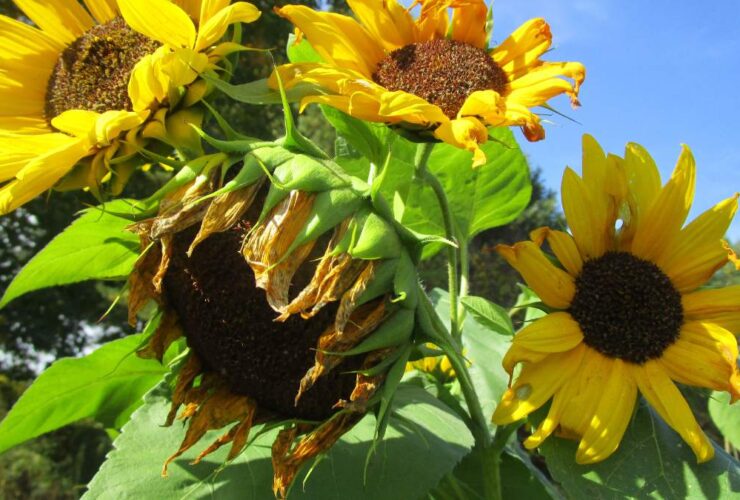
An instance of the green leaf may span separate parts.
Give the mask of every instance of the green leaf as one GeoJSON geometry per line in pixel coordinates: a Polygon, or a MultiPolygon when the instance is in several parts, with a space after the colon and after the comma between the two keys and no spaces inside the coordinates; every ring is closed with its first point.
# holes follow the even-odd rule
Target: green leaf
{"type": "Polygon", "coordinates": [[[288,38],[288,41],[286,47],[286,51],[288,58],[291,63],[322,62],[322,58],[313,48],[305,37],[297,44],[295,35],[291,33],[288,38]]]}
{"type": "Polygon", "coordinates": [[[125,213],[136,214],[129,200],[117,200],[85,210],[84,214],[76,220],[28,262],[7,288],[0,302],[0,307],[4,307],[11,301],[27,293],[49,287],[70,284],[91,279],[121,279],[129,275],[139,254],[139,239],[137,235],[124,229],[131,224],[131,220],[120,215],[125,213]]]}
{"type": "MultiPolygon", "coordinates": [[[[467,317],[463,325],[463,338],[464,356],[471,364],[469,372],[480,401],[484,414],[492,416],[493,412],[508,384],[508,376],[502,366],[502,361],[511,341],[510,335],[501,335],[484,326],[473,317],[467,317]]],[[[430,295],[437,313],[447,326],[449,325],[450,306],[448,293],[440,289],[434,289],[430,295]]]]}
{"type": "MultiPolygon", "coordinates": [[[[435,499],[447,499],[486,500],[484,496],[484,474],[490,474],[484,463],[483,453],[493,453],[489,450],[475,449],[472,453],[465,457],[461,463],[456,467],[453,473],[445,477],[431,495],[435,499]]],[[[501,454],[500,470],[502,497],[506,499],[541,499],[551,497],[548,491],[541,481],[548,481],[543,477],[535,477],[522,461],[507,454],[501,454]]]]}
{"type": "Polygon", "coordinates": [[[120,428],[128,419],[131,414],[142,402],[142,396],[161,380],[167,369],[157,361],[141,359],[134,353],[143,340],[143,334],[137,334],[104,345],[89,355],[82,358],[58,360],[39,376],[23,394],[0,424],[0,452],[40,435],[85,418],[93,418],[107,427],[120,428]]]}
{"type": "MultiPolygon", "coordinates": [[[[531,196],[531,185],[528,165],[510,130],[506,128],[496,128],[491,135],[495,138],[480,146],[487,156],[487,163],[475,169],[471,168],[471,152],[442,143],[435,146],[428,163],[429,170],[438,178],[445,190],[457,226],[463,237],[471,238],[482,231],[512,222],[526,208],[531,196]]],[[[415,182],[405,200],[406,204],[402,222],[409,225],[410,229],[426,234],[444,235],[442,215],[432,189],[420,182],[415,182]]]]}
{"type": "Polygon", "coordinates": [[[740,464],[715,445],[715,459],[703,464],[697,464],[695,457],[688,445],[653,412],[646,403],[641,402],[635,415],[623,438],[618,450],[608,460],[592,465],[579,465],[574,461],[578,442],[552,437],[548,438],[540,449],[547,462],[548,469],[565,490],[569,498],[590,498],[609,499],[638,498],[682,499],[729,498],[736,497],[740,488],[740,464]]]}
{"type": "MultiPolygon", "coordinates": [[[[428,491],[470,451],[474,440],[463,422],[447,408],[420,388],[402,384],[396,393],[389,428],[369,464],[367,480],[363,485],[363,472],[367,452],[372,442],[376,424],[374,416],[368,415],[336,443],[306,478],[306,469],[299,475],[290,494],[289,499],[355,500],[383,498],[403,500],[418,498],[428,491]]],[[[179,423],[167,428],[161,426],[169,409],[169,390],[162,384],[146,397],[146,404],[136,412],[114,444],[114,449],[91,483],[85,498],[96,499],[137,498],[176,499],[185,498],[238,498],[248,500],[272,500],[272,470],[270,458],[270,448],[276,434],[275,430],[264,433],[252,441],[243,453],[225,468],[220,467],[229,451],[227,445],[195,466],[189,464],[195,456],[224,431],[211,431],[194,447],[170,465],[168,478],[161,478],[162,462],[178,448],[186,430],[179,423]]],[[[257,435],[261,427],[252,430],[252,437],[257,435]]]]}
{"type": "Polygon", "coordinates": [[[514,328],[511,319],[505,309],[481,297],[471,296],[466,296],[461,299],[461,303],[465,308],[477,322],[495,332],[504,335],[514,335],[514,328]]]}
{"type": "Polygon", "coordinates": [[[711,395],[708,402],[708,408],[711,419],[724,436],[736,449],[740,449],[740,403],[730,404],[730,396],[728,393],[715,391],[711,395]]]}

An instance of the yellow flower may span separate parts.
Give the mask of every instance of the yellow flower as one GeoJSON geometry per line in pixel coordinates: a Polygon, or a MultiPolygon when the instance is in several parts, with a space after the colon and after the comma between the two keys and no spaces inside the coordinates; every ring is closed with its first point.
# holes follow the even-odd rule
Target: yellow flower
{"type": "Polygon", "coordinates": [[[132,159],[148,139],[157,139],[187,149],[199,149],[197,138],[187,124],[201,122],[201,112],[190,107],[206,93],[205,83],[197,78],[200,72],[215,66],[233,47],[228,44],[217,44],[232,23],[255,21],[261,13],[250,3],[225,0],[204,0],[173,2],[163,0],[85,0],[86,9],[76,0],[13,0],[37,28],[4,16],[0,17],[0,151],[0,215],[8,213],[54,186],[60,189],[90,188],[97,193],[102,182],[110,182],[110,192],[117,194],[140,161],[132,159]]]}
{"type": "Polygon", "coordinates": [[[684,226],[694,195],[695,163],[689,148],[684,147],[672,176],[663,187],[654,160],[639,144],[628,144],[624,158],[605,154],[593,137],[583,137],[583,176],[567,168],[562,183],[563,208],[572,234],[544,228],[533,231],[531,240],[510,246],[499,245],[497,249],[547,305],[557,310],[525,327],[515,337],[503,365],[510,374],[521,363],[521,371],[503,397],[493,417],[498,425],[518,421],[552,399],[547,417],[524,443],[534,449],[554,431],[565,437],[580,439],[576,459],[579,464],[602,461],[616,451],[631,417],[638,392],[691,447],[700,463],[712,459],[714,451],[674,382],[729,392],[733,401],[740,397],[740,375],[737,368],[738,346],[734,333],[740,332],[740,286],[698,290],[730,258],[722,239],[738,207],[738,194],[723,201],[684,226]],[[562,267],[556,266],[539,247],[546,241],[562,267]]]}
{"type": "MultiPolygon", "coordinates": [[[[474,152],[474,166],[484,163],[486,158],[478,146],[489,138],[486,126],[520,126],[529,140],[540,140],[545,136],[539,118],[530,108],[546,104],[550,98],[566,93],[576,107],[579,88],[586,76],[583,64],[572,62],[545,62],[539,59],[551,46],[551,35],[549,25],[542,19],[529,20],[497,47],[489,50],[486,26],[489,11],[482,0],[417,0],[422,9],[417,20],[410,13],[395,0],[348,0],[358,20],[334,13],[315,11],[305,6],[291,5],[275,9],[277,13],[291,21],[307,38],[324,62],[289,64],[277,68],[287,88],[303,83],[315,86],[302,101],[302,106],[312,103],[326,104],[363,120],[405,125],[416,130],[424,129],[436,139],[474,152]],[[448,8],[453,10],[452,20],[448,19],[448,8]]],[[[274,76],[270,84],[277,85],[274,76]]]]}

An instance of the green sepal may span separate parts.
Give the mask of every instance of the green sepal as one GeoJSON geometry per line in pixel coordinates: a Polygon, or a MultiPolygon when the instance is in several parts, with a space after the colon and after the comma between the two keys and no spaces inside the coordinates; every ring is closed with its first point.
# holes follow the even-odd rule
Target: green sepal
{"type": "Polygon", "coordinates": [[[333,189],[351,187],[351,180],[341,170],[328,161],[324,161],[308,155],[298,154],[275,169],[274,174],[275,179],[279,182],[282,188],[289,190],[299,190],[307,192],[319,192],[333,189]]]}
{"type": "Polygon", "coordinates": [[[388,371],[385,381],[381,390],[380,401],[376,417],[377,420],[374,439],[366,457],[365,472],[366,474],[370,460],[374,454],[378,442],[382,440],[387,429],[391,412],[389,411],[397,388],[403,376],[412,348],[410,344],[404,348],[396,361],[388,371]]]}
{"type": "Polygon", "coordinates": [[[393,258],[399,257],[402,252],[403,247],[400,239],[394,227],[383,218],[373,212],[367,216],[359,237],[354,247],[349,250],[350,255],[355,258],[370,260],[393,258]]]}
{"type": "Polygon", "coordinates": [[[206,156],[201,158],[196,159],[189,162],[177,171],[175,175],[153,194],[141,202],[147,205],[159,200],[169,193],[176,190],[195,179],[204,169],[209,162],[210,157],[206,156]]]}
{"type": "Polygon", "coordinates": [[[381,262],[376,268],[372,279],[367,285],[364,291],[357,300],[358,305],[364,304],[376,298],[386,294],[392,287],[399,263],[399,259],[389,259],[381,262]]]}
{"type": "Polygon", "coordinates": [[[219,151],[223,153],[231,154],[235,153],[244,154],[262,148],[277,147],[276,143],[272,141],[266,141],[254,138],[246,138],[235,140],[222,140],[211,136],[201,129],[193,125],[192,126],[204,141],[219,151]]]}
{"type": "Polygon", "coordinates": [[[372,377],[386,373],[389,367],[398,359],[405,349],[405,346],[400,346],[382,360],[382,361],[371,368],[364,370],[356,370],[343,373],[361,374],[367,377],[372,377]]]}
{"type": "Polygon", "coordinates": [[[353,189],[334,189],[317,194],[311,208],[311,213],[306,223],[294,239],[285,255],[281,259],[281,261],[289,255],[293,250],[306,243],[314,240],[326,232],[332,229],[357,210],[363,201],[353,189]]]}
{"type": "Polygon", "coordinates": [[[414,329],[414,311],[409,309],[399,309],[369,336],[357,346],[347,351],[340,353],[331,353],[346,356],[362,354],[377,350],[404,344],[410,339],[414,329]]]}
{"type": "Polygon", "coordinates": [[[225,136],[228,141],[249,140],[253,138],[242,134],[233,129],[226,119],[210,104],[205,99],[201,102],[208,110],[225,136]]]}
{"type": "Polygon", "coordinates": [[[393,300],[394,303],[398,303],[404,308],[412,310],[416,308],[418,304],[418,290],[419,286],[418,277],[415,266],[407,252],[403,251],[400,256],[394,279],[394,292],[396,296],[393,300]]]}

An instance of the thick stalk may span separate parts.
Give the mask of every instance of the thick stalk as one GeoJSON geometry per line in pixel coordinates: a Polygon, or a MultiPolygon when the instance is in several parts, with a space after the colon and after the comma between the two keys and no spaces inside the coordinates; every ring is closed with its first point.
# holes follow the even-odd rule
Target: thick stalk
{"type": "MultiPolygon", "coordinates": [[[[448,240],[457,244],[457,234],[446,194],[437,177],[428,170],[427,163],[433,147],[434,143],[420,143],[417,147],[415,162],[417,175],[431,187],[434,192],[443,216],[445,228],[445,236],[448,240]]],[[[450,330],[454,338],[459,340],[461,335],[459,319],[458,295],[459,285],[458,265],[459,259],[459,247],[447,246],[448,268],[448,288],[450,303],[450,330]]]]}
{"type": "MultiPolygon", "coordinates": [[[[470,269],[469,252],[468,241],[465,235],[460,234],[458,238],[460,271],[460,279],[459,298],[460,300],[469,294],[469,288],[470,284],[469,279],[470,269]]],[[[461,332],[465,319],[465,310],[461,302],[458,308],[458,318],[461,332]]]]}

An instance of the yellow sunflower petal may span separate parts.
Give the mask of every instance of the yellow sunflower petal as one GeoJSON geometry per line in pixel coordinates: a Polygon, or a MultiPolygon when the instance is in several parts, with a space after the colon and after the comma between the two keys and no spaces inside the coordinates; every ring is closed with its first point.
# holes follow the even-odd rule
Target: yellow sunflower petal
{"type": "Polygon", "coordinates": [[[581,85],[585,79],[585,67],[579,62],[568,62],[552,63],[548,62],[542,64],[510,82],[509,87],[510,91],[507,96],[508,100],[514,101],[529,107],[538,106],[544,104],[550,99],[561,94],[569,95],[572,106],[579,106],[578,95],[581,85]],[[571,79],[572,83],[560,77],[565,77],[571,79]]]}
{"type": "Polygon", "coordinates": [[[407,10],[395,0],[348,0],[348,4],[356,16],[374,39],[378,45],[383,47],[387,51],[391,51],[417,41],[418,35],[417,27],[413,19],[407,10]]]}
{"type": "Polygon", "coordinates": [[[740,284],[717,289],[702,290],[683,295],[682,302],[685,318],[689,320],[698,320],[714,323],[736,334],[740,333],[740,284]]]}
{"type": "Polygon", "coordinates": [[[132,129],[142,124],[149,115],[149,111],[131,112],[119,110],[103,112],[95,123],[95,137],[98,145],[107,145],[114,139],[118,137],[121,133],[132,129]]]}
{"type": "Polygon", "coordinates": [[[575,287],[574,278],[564,271],[554,266],[547,258],[538,246],[531,242],[518,242],[515,246],[497,245],[495,249],[508,263],[518,271],[526,282],[542,300],[545,304],[558,309],[567,309],[575,293],[575,287]]]}
{"type": "Polygon", "coordinates": [[[631,418],[637,395],[637,387],[631,374],[630,366],[621,360],[615,359],[611,364],[606,380],[602,388],[600,400],[585,432],[579,444],[576,456],[576,462],[580,464],[588,464],[602,461],[612,454],[618,447],[631,418]]]}
{"type": "Polygon", "coordinates": [[[657,167],[653,159],[647,151],[641,145],[634,143],[629,143],[625,149],[625,159],[624,166],[630,193],[634,200],[637,213],[640,216],[646,214],[648,210],[660,193],[661,185],[660,175],[657,167]]]}
{"type": "MultiPolygon", "coordinates": [[[[378,112],[381,117],[397,118],[410,123],[426,124],[449,121],[440,108],[415,95],[402,91],[383,91],[380,95],[380,106],[378,112]]],[[[482,134],[481,129],[486,129],[476,120],[469,122],[465,122],[457,125],[458,129],[453,131],[461,141],[472,140],[474,136],[478,137],[482,134]]],[[[487,129],[484,134],[487,136],[487,129]]]]}
{"type": "Polygon", "coordinates": [[[452,120],[445,120],[434,132],[434,136],[443,141],[454,146],[465,149],[473,153],[473,168],[480,166],[486,163],[486,157],[479,145],[486,142],[488,137],[488,130],[478,119],[471,117],[465,117],[452,120]]]}
{"type": "Polygon", "coordinates": [[[36,115],[26,116],[0,116],[0,130],[11,131],[21,134],[38,134],[51,132],[51,131],[45,118],[36,115]]]}
{"type": "Polygon", "coordinates": [[[581,271],[583,264],[583,260],[579,252],[576,244],[573,238],[570,234],[545,227],[541,227],[530,232],[530,239],[540,247],[546,240],[558,260],[569,273],[573,276],[577,276],[581,271]]]}
{"type": "Polygon", "coordinates": [[[87,110],[68,110],[54,118],[52,122],[53,127],[60,131],[64,132],[77,137],[86,137],[95,132],[95,124],[100,115],[99,113],[87,110]]]}
{"type": "Polygon", "coordinates": [[[656,263],[664,270],[678,290],[682,292],[691,291],[709,280],[713,274],[727,262],[727,253],[722,242],[722,238],[728,229],[738,207],[738,194],[721,202],[702,214],[680,231],[673,245],[663,253],[656,263]]]}
{"type": "Polygon", "coordinates": [[[634,367],[633,371],[639,390],[645,398],[660,415],[670,427],[674,429],[692,449],[700,463],[710,460],[714,455],[713,446],[698,424],[687,402],[661,365],[655,361],[649,361],[643,365],[634,367]]]}
{"type": "Polygon", "coordinates": [[[88,29],[94,25],[93,20],[77,0],[56,0],[52,2],[45,0],[14,0],[20,9],[38,26],[47,34],[66,45],[72,43],[88,29]]]}
{"type": "Polygon", "coordinates": [[[514,383],[504,394],[493,415],[493,421],[498,425],[512,423],[525,417],[543,405],[563,384],[576,370],[579,366],[584,353],[584,346],[581,345],[573,350],[561,353],[550,354],[540,362],[524,365],[520,374],[514,383]]]}
{"type": "MultiPolygon", "coordinates": [[[[200,21],[202,14],[202,4],[206,2],[203,0],[174,0],[174,3],[181,7],[189,16],[192,19],[198,19],[200,23],[200,21]]],[[[216,0],[216,2],[224,2],[228,4],[228,0],[216,0]]],[[[208,2],[212,5],[214,2],[208,2]]]]}
{"type": "Polygon", "coordinates": [[[639,257],[654,262],[658,260],[664,251],[670,251],[688,214],[693,199],[695,183],[695,161],[689,148],[684,146],[676,167],[669,181],[663,188],[635,230],[631,251],[639,257]]]}
{"type": "Polygon", "coordinates": [[[471,93],[466,99],[457,115],[461,117],[468,116],[476,116],[480,117],[488,123],[495,125],[502,123],[505,119],[506,101],[504,97],[494,90],[484,90],[471,93]]]}
{"type": "Polygon", "coordinates": [[[579,324],[566,312],[554,312],[535,321],[524,328],[515,335],[513,342],[528,350],[550,353],[567,351],[577,346],[584,339],[579,324]]]}
{"type": "Polygon", "coordinates": [[[600,401],[603,390],[612,368],[613,360],[604,356],[593,349],[585,348],[584,355],[579,367],[563,388],[563,393],[568,395],[560,414],[560,426],[557,434],[570,439],[580,439],[588,430],[593,416],[600,401]]]}
{"type": "MultiPolygon", "coordinates": [[[[240,23],[250,23],[255,21],[260,17],[261,13],[258,8],[250,3],[244,2],[236,2],[210,16],[205,24],[203,24],[203,13],[201,16],[201,24],[198,32],[195,50],[200,51],[209,47],[221,39],[228,28],[231,24],[240,23]]],[[[204,2],[204,9],[207,2],[204,2]]]]}
{"type": "Polygon", "coordinates": [[[186,12],[175,4],[167,0],[117,0],[122,15],[128,25],[138,32],[165,45],[175,48],[193,48],[196,40],[196,27],[186,12]]]}
{"type": "Polygon", "coordinates": [[[486,27],[488,8],[482,0],[472,0],[474,1],[465,2],[457,8],[453,8],[452,29],[452,39],[483,49],[487,46],[488,35],[486,27]]]}
{"type": "Polygon", "coordinates": [[[733,401],[740,398],[740,377],[737,366],[738,347],[736,338],[728,331],[715,324],[698,322],[686,322],[681,331],[680,338],[673,344],[667,348],[659,360],[671,378],[681,383],[721,391],[726,391],[730,393],[733,401]]]}
{"type": "Polygon", "coordinates": [[[184,10],[189,13],[189,9],[197,12],[197,16],[190,16],[198,20],[198,23],[201,27],[222,10],[229,6],[230,0],[200,0],[192,3],[197,5],[188,6],[182,5],[184,10]],[[201,5],[198,7],[198,3],[201,5]]]}
{"type": "Polygon", "coordinates": [[[604,203],[597,203],[604,198],[604,193],[592,193],[588,188],[585,182],[571,168],[566,168],[562,182],[562,204],[565,215],[577,246],[584,259],[591,259],[601,257],[609,248],[609,234],[614,230],[605,225],[606,215],[604,203]]]}
{"type": "Polygon", "coordinates": [[[449,23],[448,10],[452,0],[415,0],[409,8],[409,10],[419,4],[421,5],[421,11],[416,22],[419,34],[418,41],[425,41],[444,38],[448,30],[449,23]]]}
{"type": "Polygon", "coordinates": [[[114,19],[118,14],[118,9],[116,0],[84,0],[85,5],[87,6],[87,10],[92,14],[99,24],[104,24],[114,19]]]}
{"type": "Polygon", "coordinates": [[[19,21],[0,15],[0,70],[6,70],[8,75],[17,75],[21,78],[32,70],[31,75],[43,70],[38,85],[45,84],[58,59],[59,54],[64,48],[64,44],[51,37],[42,31],[19,21]]]}
{"type": "Polygon", "coordinates": [[[550,47],[552,40],[552,36],[549,25],[544,19],[536,18],[526,22],[518,28],[501,44],[494,49],[491,54],[497,65],[503,69],[512,80],[529,71],[531,67],[538,64],[538,60],[550,47]]]}
{"type": "Polygon", "coordinates": [[[502,365],[507,373],[511,376],[513,373],[515,367],[520,363],[535,363],[541,361],[548,356],[548,353],[535,351],[523,347],[517,343],[512,343],[506,353],[502,361],[502,365]]]}
{"type": "Polygon", "coordinates": [[[67,138],[67,144],[45,152],[31,161],[20,171],[16,174],[16,178],[0,188],[0,216],[9,213],[52,187],[60,179],[71,170],[73,166],[89,152],[89,145],[85,139],[67,138]]]}
{"type": "Polygon", "coordinates": [[[355,20],[346,16],[333,13],[316,11],[308,7],[295,5],[289,5],[281,8],[276,8],[276,12],[287,19],[303,32],[314,48],[326,62],[332,65],[357,71],[366,77],[370,78],[378,62],[383,59],[384,55],[382,48],[376,43],[368,31],[355,20]]]}
{"type": "MultiPolygon", "coordinates": [[[[528,449],[534,449],[541,445],[543,441],[553,433],[558,427],[564,411],[567,406],[572,400],[572,395],[573,389],[576,385],[570,380],[564,383],[562,388],[555,393],[547,415],[533,433],[524,440],[523,444],[528,449]]],[[[575,377],[579,376],[576,373],[575,377]]]]}
{"type": "Polygon", "coordinates": [[[139,111],[155,107],[156,103],[163,102],[167,96],[170,85],[169,77],[164,73],[163,68],[164,61],[171,52],[164,46],[159,48],[152,54],[147,55],[137,62],[132,71],[128,86],[128,93],[132,103],[134,110],[139,111]]]}

